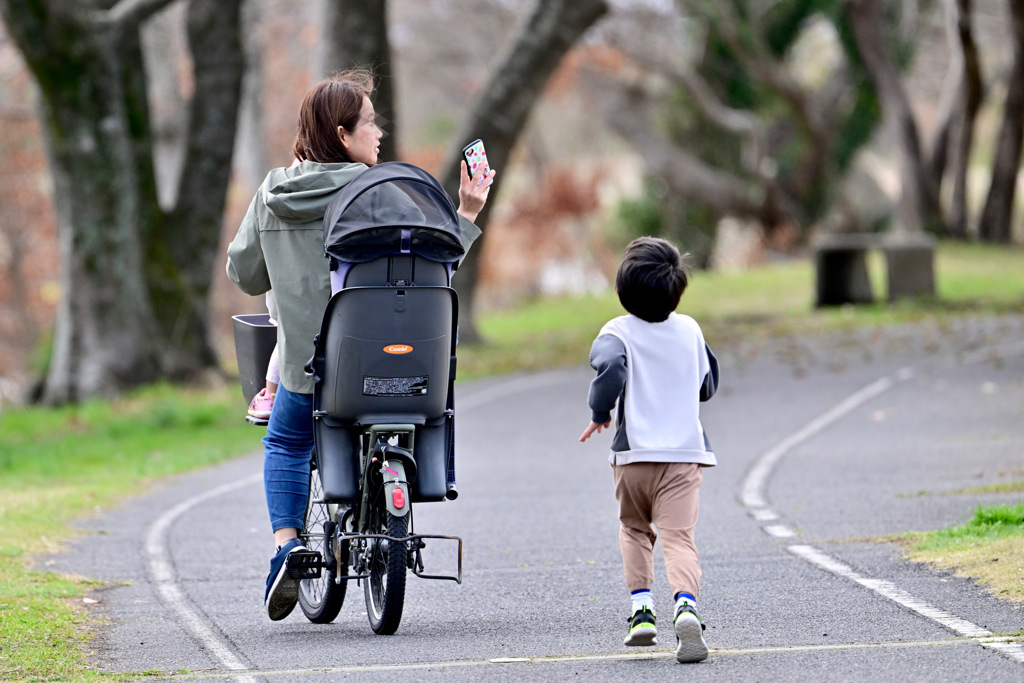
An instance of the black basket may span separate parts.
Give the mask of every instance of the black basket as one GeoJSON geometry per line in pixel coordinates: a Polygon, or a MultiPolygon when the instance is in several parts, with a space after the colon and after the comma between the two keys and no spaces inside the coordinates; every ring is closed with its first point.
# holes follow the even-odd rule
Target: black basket
{"type": "Polygon", "coordinates": [[[236,355],[241,387],[247,407],[258,392],[266,386],[266,376],[270,358],[277,343],[277,326],[271,323],[269,315],[265,314],[237,315],[232,317],[236,355]]]}

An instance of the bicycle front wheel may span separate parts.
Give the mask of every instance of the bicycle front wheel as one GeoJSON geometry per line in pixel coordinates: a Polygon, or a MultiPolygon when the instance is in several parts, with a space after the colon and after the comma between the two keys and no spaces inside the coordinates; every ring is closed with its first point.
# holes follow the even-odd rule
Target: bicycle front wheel
{"type": "Polygon", "coordinates": [[[322,502],[323,492],[318,470],[312,466],[304,530],[300,536],[307,548],[321,553],[325,564],[318,579],[305,579],[300,582],[299,603],[304,614],[312,623],[330,623],[336,618],[343,604],[348,582],[335,583],[337,574],[347,575],[348,559],[347,540],[341,552],[341,565],[337,565],[334,545],[339,540],[334,531],[335,525],[330,516],[328,505],[322,502]]]}
{"type": "MultiPolygon", "coordinates": [[[[372,630],[379,635],[391,635],[397,631],[403,613],[407,573],[407,545],[381,539],[371,539],[367,568],[369,576],[363,583],[368,617],[372,630]]],[[[407,536],[408,516],[396,517],[391,515],[381,503],[371,513],[369,533],[386,535],[392,538],[403,538],[407,536]]]]}

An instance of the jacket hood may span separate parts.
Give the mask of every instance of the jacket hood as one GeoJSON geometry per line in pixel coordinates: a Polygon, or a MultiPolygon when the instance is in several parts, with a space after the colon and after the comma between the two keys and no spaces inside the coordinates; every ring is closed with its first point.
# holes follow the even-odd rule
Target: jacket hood
{"type": "Polygon", "coordinates": [[[340,163],[322,164],[310,161],[304,161],[295,167],[273,169],[268,175],[263,184],[264,201],[267,208],[279,220],[290,223],[306,223],[322,219],[330,202],[339,190],[369,167],[360,163],[340,163]]]}

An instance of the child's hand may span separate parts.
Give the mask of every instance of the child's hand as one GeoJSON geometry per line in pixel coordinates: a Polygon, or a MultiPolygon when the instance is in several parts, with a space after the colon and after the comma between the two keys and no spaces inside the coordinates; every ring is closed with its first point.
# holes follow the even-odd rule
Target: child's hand
{"type": "Polygon", "coordinates": [[[585,442],[594,432],[601,433],[602,429],[610,427],[610,420],[602,424],[596,423],[592,421],[579,438],[579,442],[585,442]]]}

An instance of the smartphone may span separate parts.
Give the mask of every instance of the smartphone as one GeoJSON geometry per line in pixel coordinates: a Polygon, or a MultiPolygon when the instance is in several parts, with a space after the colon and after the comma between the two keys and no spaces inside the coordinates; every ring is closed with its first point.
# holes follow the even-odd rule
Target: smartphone
{"type": "Polygon", "coordinates": [[[489,171],[489,166],[483,141],[478,139],[463,148],[463,154],[466,159],[469,169],[471,179],[479,169],[486,175],[489,171]]]}

